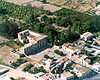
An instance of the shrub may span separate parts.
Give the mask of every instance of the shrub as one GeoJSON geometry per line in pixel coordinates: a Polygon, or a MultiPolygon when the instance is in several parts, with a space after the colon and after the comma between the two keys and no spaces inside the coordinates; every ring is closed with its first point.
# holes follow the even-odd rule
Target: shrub
{"type": "Polygon", "coordinates": [[[55,50],[54,53],[59,54],[57,55],[63,56],[63,52],[58,50],[55,50]]]}
{"type": "Polygon", "coordinates": [[[23,71],[25,72],[30,70],[32,66],[33,68],[33,65],[31,64],[30,64],[24,68],[23,71]]]}
{"type": "Polygon", "coordinates": [[[48,55],[44,55],[44,58],[48,59],[50,57],[48,55]]]}

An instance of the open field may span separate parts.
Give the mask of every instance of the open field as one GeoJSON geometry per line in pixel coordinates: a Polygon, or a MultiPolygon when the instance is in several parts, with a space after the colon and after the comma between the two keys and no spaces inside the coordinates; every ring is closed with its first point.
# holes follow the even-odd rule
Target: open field
{"type": "Polygon", "coordinates": [[[50,12],[54,12],[61,9],[62,8],[49,4],[43,4],[43,9],[45,10],[49,10],[50,12]]]}
{"type": "Polygon", "coordinates": [[[6,0],[4,1],[8,2],[20,5],[33,1],[34,0],[6,0]]]}
{"type": "Polygon", "coordinates": [[[40,8],[38,9],[49,10],[50,12],[54,12],[61,9],[61,8],[54,5],[48,4],[43,4],[43,3],[39,1],[29,0],[6,0],[4,1],[8,2],[20,5],[25,5],[23,6],[31,5],[29,6],[40,8]]]}
{"type": "Polygon", "coordinates": [[[16,57],[11,55],[10,52],[12,50],[14,50],[8,46],[4,45],[6,46],[4,46],[1,48],[0,49],[0,60],[4,63],[10,65],[10,63],[14,61],[14,60],[18,58],[16,57]]]}
{"type": "Polygon", "coordinates": [[[74,10],[83,12],[88,11],[95,7],[96,7],[96,3],[99,2],[100,2],[100,0],[46,0],[50,3],[53,4],[60,5],[60,7],[62,7],[72,9],[74,10]]]}
{"type": "Polygon", "coordinates": [[[67,3],[65,2],[69,0],[47,0],[47,2],[54,4],[61,5],[65,3],[67,3]]]}

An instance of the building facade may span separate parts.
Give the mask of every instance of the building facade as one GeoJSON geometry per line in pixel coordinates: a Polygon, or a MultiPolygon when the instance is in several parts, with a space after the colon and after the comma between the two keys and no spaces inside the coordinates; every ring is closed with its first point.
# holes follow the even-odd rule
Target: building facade
{"type": "Polygon", "coordinates": [[[27,54],[35,51],[39,49],[47,44],[47,35],[44,35],[39,33],[33,32],[29,30],[26,30],[18,33],[18,38],[20,42],[25,43],[25,44],[20,50],[21,52],[27,54]]]}

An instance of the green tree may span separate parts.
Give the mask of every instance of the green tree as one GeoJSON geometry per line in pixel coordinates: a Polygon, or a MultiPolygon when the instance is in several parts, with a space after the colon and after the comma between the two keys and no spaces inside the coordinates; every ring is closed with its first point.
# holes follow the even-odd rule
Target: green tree
{"type": "Polygon", "coordinates": [[[48,59],[50,57],[48,55],[44,55],[44,58],[48,59]]]}
{"type": "Polygon", "coordinates": [[[38,73],[39,71],[39,70],[36,66],[34,69],[34,74],[38,73]]]}
{"type": "Polygon", "coordinates": [[[43,32],[43,27],[45,27],[45,24],[38,22],[40,23],[36,23],[34,26],[34,31],[42,33],[40,32],[43,32]]]}
{"type": "Polygon", "coordinates": [[[52,30],[51,26],[45,26],[43,29],[43,33],[48,35],[49,31],[53,31],[52,30]]]}
{"type": "Polygon", "coordinates": [[[43,3],[46,3],[46,0],[42,0],[43,3]]]}
{"type": "Polygon", "coordinates": [[[0,15],[2,12],[2,7],[0,5],[0,15]]]}
{"type": "Polygon", "coordinates": [[[60,39],[59,43],[62,44],[65,42],[65,36],[64,32],[61,32],[59,36],[59,41],[60,39]]]}
{"type": "Polygon", "coordinates": [[[91,31],[91,27],[90,22],[88,22],[84,23],[81,27],[81,33],[82,33],[86,32],[91,31]]]}
{"type": "Polygon", "coordinates": [[[17,33],[20,32],[20,28],[19,30],[18,25],[12,22],[7,21],[7,22],[2,23],[0,26],[0,35],[10,38],[17,38],[17,33]]]}
{"type": "Polygon", "coordinates": [[[42,67],[40,67],[39,72],[41,72],[46,73],[45,69],[42,67]]]}
{"type": "Polygon", "coordinates": [[[48,17],[45,15],[43,16],[42,16],[41,20],[43,21],[47,21],[46,20],[48,17]]]}
{"type": "Polygon", "coordinates": [[[52,18],[47,18],[46,21],[48,24],[52,24],[53,22],[52,23],[52,18]]]}

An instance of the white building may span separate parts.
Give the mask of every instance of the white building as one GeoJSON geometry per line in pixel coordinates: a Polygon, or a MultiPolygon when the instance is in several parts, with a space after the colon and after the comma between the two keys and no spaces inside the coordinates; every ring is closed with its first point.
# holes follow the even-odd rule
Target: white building
{"type": "Polygon", "coordinates": [[[21,52],[27,54],[33,52],[38,49],[46,45],[47,43],[47,35],[44,35],[39,33],[33,32],[29,30],[26,30],[18,33],[18,38],[20,42],[25,43],[25,44],[20,50],[21,52]]]}
{"type": "Polygon", "coordinates": [[[95,63],[94,65],[93,63],[92,69],[97,72],[100,72],[100,63],[95,63]]]}
{"type": "Polygon", "coordinates": [[[65,51],[67,51],[65,52],[69,54],[67,54],[68,58],[71,58],[74,53],[79,53],[81,51],[75,47],[74,48],[72,43],[65,43],[62,45],[62,49],[65,51]]]}
{"type": "Polygon", "coordinates": [[[96,6],[98,7],[94,7],[96,8],[93,10],[97,11],[95,13],[96,15],[100,15],[100,5],[96,6]]]}
{"type": "Polygon", "coordinates": [[[11,80],[9,76],[5,74],[10,70],[8,68],[0,67],[0,80],[11,80]]]}
{"type": "Polygon", "coordinates": [[[61,74],[61,79],[64,80],[74,80],[74,75],[69,72],[65,72],[61,74]]]}
{"type": "Polygon", "coordinates": [[[86,41],[89,40],[93,39],[93,34],[89,32],[87,32],[85,33],[81,35],[80,34],[80,38],[86,41]]]}
{"type": "Polygon", "coordinates": [[[5,75],[1,75],[0,78],[0,80],[11,80],[9,76],[5,75]]]}
{"type": "Polygon", "coordinates": [[[77,76],[82,78],[88,76],[91,72],[91,70],[78,64],[73,64],[71,67],[73,68],[73,72],[76,73],[77,76]]]}
{"type": "Polygon", "coordinates": [[[94,39],[94,43],[98,43],[96,44],[100,45],[100,40],[94,39]]]}
{"type": "Polygon", "coordinates": [[[34,75],[34,77],[35,77],[39,80],[41,80],[41,78],[39,78],[45,74],[42,72],[40,72],[34,75]]]}
{"type": "Polygon", "coordinates": [[[44,60],[44,64],[43,65],[44,69],[49,70],[50,66],[51,66],[52,60],[50,59],[46,59],[48,60],[44,60]]]}
{"type": "Polygon", "coordinates": [[[55,77],[52,73],[48,73],[43,75],[40,77],[40,80],[54,80],[55,78],[55,77]]]}

